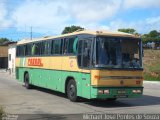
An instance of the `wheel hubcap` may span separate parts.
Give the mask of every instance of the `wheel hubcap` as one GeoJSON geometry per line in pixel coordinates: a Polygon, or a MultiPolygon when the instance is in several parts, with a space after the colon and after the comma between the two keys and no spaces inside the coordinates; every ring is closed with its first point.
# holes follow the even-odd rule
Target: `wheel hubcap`
{"type": "Polygon", "coordinates": [[[69,89],[70,96],[73,97],[75,93],[75,89],[74,85],[71,85],[69,89]]]}
{"type": "Polygon", "coordinates": [[[28,79],[26,78],[25,82],[25,86],[28,86],[28,79]]]}

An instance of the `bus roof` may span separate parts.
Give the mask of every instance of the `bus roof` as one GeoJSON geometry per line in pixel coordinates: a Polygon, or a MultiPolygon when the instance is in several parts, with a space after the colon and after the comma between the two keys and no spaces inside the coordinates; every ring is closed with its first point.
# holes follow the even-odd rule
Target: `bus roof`
{"type": "Polygon", "coordinates": [[[33,42],[44,40],[47,40],[56,38],[67,37],[75,35],[86,34],[98,36],[111,36],[124,37],[139,38],[141,37],[135,35],[122,32],[114,31],[103,31],[105,30],[101,31],[96,31],[88,30],[84,30],[82,31],[78,31],[71,33],[61,35],[57,36],[51,36],[39,38],[35,38],[31,40],[32,39],[24,39],[20,41],[18,41],[17,45],[19,44],[23,44],[33,42]]]}

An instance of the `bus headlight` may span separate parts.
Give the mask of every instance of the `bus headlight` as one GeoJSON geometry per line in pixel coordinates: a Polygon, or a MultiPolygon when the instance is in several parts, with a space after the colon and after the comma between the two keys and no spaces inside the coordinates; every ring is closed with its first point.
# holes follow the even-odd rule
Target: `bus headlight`
{"type": "Polygon", "coordinates": [[[109,90],[104,90],[104,94],[109,94],[109,90]]]}
{"type": "Polygon", "coordinates": [[[142,91],[140,90],[132,90],[133,93],[142,93],[142,91]]]}
{"type": "Polygon", "coordinates": [[[142,91],[141,90],[137,90],[137,93],[142,93],[142,91]]]}
{"type": "Polygon", "coordinates": [[[98,90],[98,93],[101,94],[109,94],[109,90],[98,90]]]}
{"type": "Polygon", "coordinates": [[[103,94],[103,90],[98,90],[98,92],[99,94],[103,94]]]}

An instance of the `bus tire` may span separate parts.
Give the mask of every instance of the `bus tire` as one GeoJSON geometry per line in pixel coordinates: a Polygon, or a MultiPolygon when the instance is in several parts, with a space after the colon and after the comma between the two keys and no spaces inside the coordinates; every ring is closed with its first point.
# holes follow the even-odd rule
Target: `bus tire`
{"type": "Polygon", "coordinates": [[[75,102],[78,100],[77,93],[77,88],[75,80],[71,79],[71,81],[70,79],[67,85],[67,95],[70,100],[70,101],[75,102]]]}
{"type": "Polygon", "coordinates": [[[31,87],[30,83],[29,82],[29,75],[30,74],[26,73],[24,79],[24,81],[26,89],[30,89],[31,87]]]}

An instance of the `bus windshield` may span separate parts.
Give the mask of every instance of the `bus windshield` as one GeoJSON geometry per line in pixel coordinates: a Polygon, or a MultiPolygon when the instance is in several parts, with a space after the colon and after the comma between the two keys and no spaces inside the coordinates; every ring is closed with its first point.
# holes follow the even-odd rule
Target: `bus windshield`
{"type": "Polygon", "coordinates": [[[126,38],[116,38],[102,37],[98,37],[95,42],[96,43],[95,45],[94,57],[93,61],[94,67],[112,68],[142,68],[142,58],[141,45],[141,41],[140,39],[126,38]]]}

